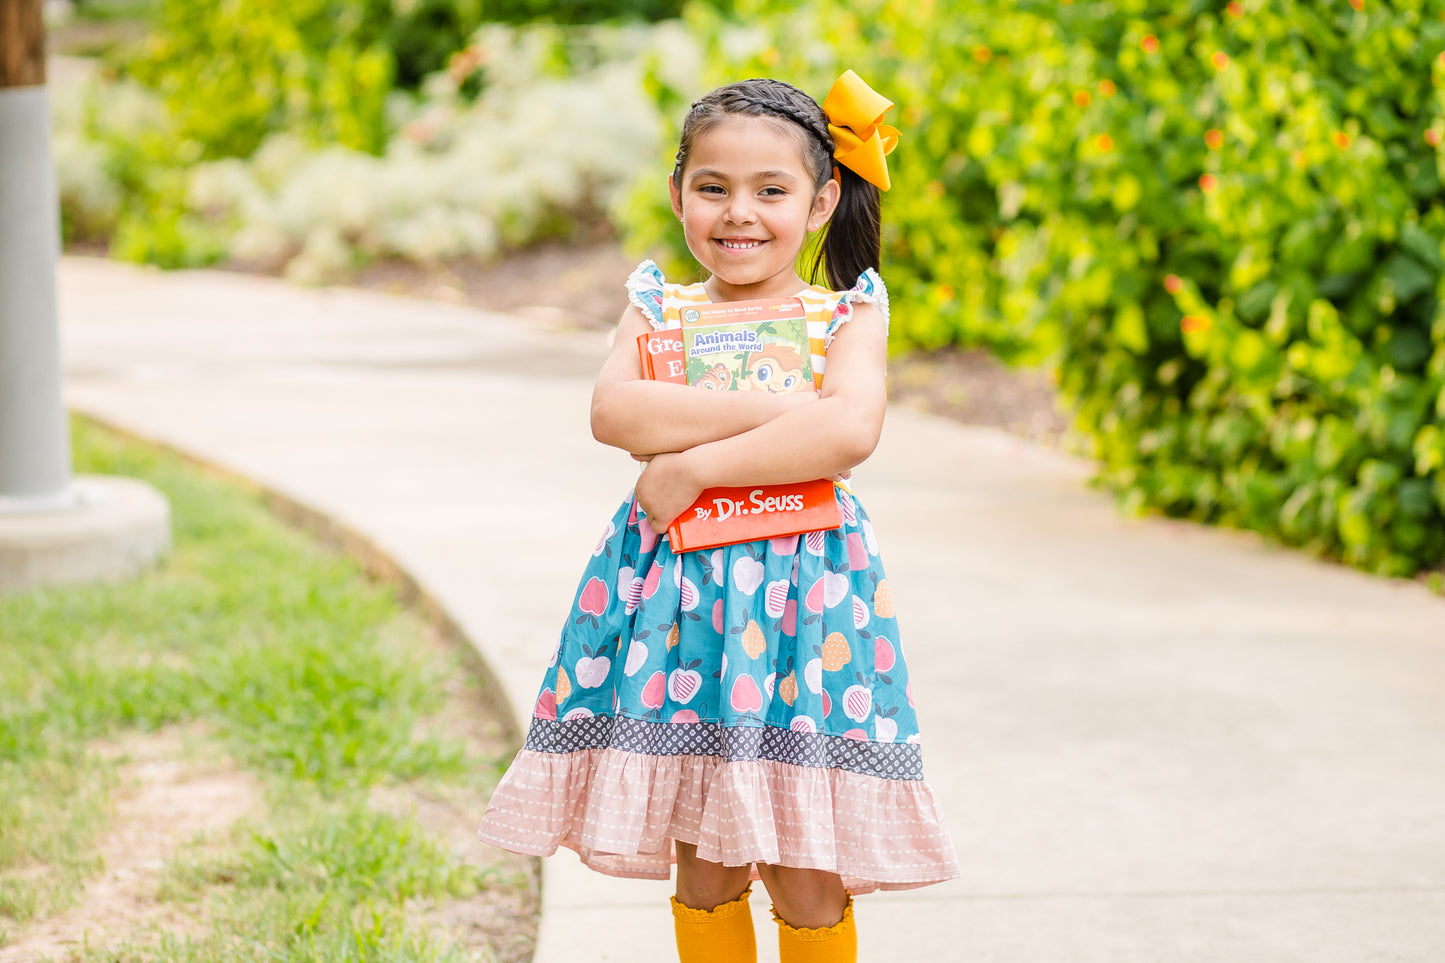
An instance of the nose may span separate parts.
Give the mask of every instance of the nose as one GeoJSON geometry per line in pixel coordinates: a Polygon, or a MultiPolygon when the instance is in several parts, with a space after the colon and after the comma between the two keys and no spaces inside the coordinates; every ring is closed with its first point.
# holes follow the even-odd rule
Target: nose
{"type": "Polygon", "coordinates": [[[739,192],[730,195],[728,204],[724,213],[725,222],[740,225],[752,223],[755,219],[751,197],[744,193],[739,192]]]}

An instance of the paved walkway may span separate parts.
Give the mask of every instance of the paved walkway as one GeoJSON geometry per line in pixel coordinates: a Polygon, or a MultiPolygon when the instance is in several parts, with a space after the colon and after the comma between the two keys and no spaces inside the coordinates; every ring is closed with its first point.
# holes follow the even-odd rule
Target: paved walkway
{"type": "MultiPolygon", "coordinates": [[[[1379,580],[1260,544],[1248,535],[1118,517],[1108,498],[1085,487],[1086,467],[999,433],[894,410],[875,458],[857,473],[856,485],[878,526],[914,668],[931,779],[943,799],[965,868],[962,880],[921,891],[865,897],[858,908],[865,962],[1068,963],[1354,963],[1445,960],[1445,601],[1412,584],[1379,580]]],[[[279,282],[219,273],[164,274],[91,260],[66,260],[60,274],[69,404],[247,475],[367,535],[422,583],[468,633],[497,674],[522,724],[584,560],[636,471],[626,456],[593,443],[587,428],[587,396],[605,344],[598,334],[546,331],[505,316],[366,293],[304,290],[279,282]]],[[[666,883],[622,883],[589,874],[567,853],[546,862],[540,963],[672,959],[666,883]]],[[[758,910],[762,960],[776,959],[765,911],[758,910]]]]}

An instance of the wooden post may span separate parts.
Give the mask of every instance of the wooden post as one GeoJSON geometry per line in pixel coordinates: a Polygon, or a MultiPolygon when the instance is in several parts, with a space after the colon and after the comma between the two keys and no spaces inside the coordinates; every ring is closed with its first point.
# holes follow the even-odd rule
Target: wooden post
{"type": "Polygon", "coordinates": [[[42,0],[0,0],[0,88],[41,85],[45,83],[45,60],[42,0]]]}

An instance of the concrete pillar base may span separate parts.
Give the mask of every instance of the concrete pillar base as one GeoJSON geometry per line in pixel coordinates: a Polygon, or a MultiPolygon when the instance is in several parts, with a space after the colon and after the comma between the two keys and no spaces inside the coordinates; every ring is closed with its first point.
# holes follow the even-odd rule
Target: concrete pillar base
{"type": "Polygon", "coordinates": [[[123,579],[136,574],[156,562],[170,545],[170,511],[168,502],[155,488],[130,478],[106,476],[80,476],[75,479],[64,510],[0,513],[0,593],[14,593],[46,586],[123,579]]]}

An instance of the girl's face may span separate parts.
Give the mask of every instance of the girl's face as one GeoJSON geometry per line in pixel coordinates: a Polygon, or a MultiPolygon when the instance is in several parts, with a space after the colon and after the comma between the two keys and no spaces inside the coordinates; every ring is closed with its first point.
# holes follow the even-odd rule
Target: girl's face
{"type": "Polygon", "coordinates": [[[723,118],[695,140],[679,185],[669,180],[674,212],[681,220],[689,250],[712,275],[706,286],[710,299],[721,301],[794,295],[807,284],[796,274],[795,263],[809,232],[821,229],[836,208],[840,186],[831,179],[816,193],[797,137],[760,118],[732,115],[723,118]]]}

